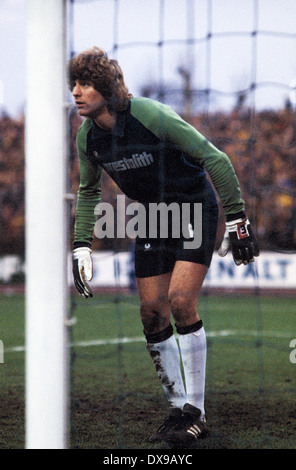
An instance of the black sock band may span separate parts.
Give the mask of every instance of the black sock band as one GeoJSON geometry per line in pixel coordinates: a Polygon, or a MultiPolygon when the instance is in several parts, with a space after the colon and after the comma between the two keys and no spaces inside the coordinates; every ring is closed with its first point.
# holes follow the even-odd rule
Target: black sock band
{"type": "Polygon", "coordinates": [[[178,334],[184,335],[190,333],[196,332],[197,331],[203,327],[203,323],[202,320],[199,320],[199,321],[191,325],[185,326],[176,326],[176,327],[178,334]]]}
{"type": "Polygon", "coordinates": [[[144,332],[145,336],[148,343],[157,343],[165,341],[173,335],[173,328],[171,324],[169,324],[169,326],[159,332],[150,334],[149,333],[145,333],[145,329],[144,332]]]}

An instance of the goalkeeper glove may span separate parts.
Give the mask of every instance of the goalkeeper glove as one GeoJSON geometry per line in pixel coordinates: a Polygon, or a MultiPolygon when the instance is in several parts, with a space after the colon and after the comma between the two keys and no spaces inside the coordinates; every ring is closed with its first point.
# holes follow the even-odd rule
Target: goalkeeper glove
{"type": "Polygon", "coordinates": [[[73,250],[73,268],[74,284],[80,295],[86,298],[94,296],[88,283],[92,278],[93,272],[93,268],[91,254],[91,249],[87,247],[80,247],[73,250]]]}
{"type": "Polygon", "coordinates": [[[218,251],[219,256],[224,257],[228,252],[231,247],[234,262],[238,266],[242,264],[246,265],[254,261],[254,256],[259,256],[259,248],[257,239],[247,218],[240,218],[232,221],[226,222],[226,229],[222,243],[218,251]]]}

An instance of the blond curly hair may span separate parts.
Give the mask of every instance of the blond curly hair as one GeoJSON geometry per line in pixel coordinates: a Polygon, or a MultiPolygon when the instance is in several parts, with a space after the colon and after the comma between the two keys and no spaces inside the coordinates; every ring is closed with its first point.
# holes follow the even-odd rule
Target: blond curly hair
{"type": "Polygon", "coordinates": [[[128,103],[133,95],[129,93],[128,89],[125,84],[122,70],[118,64],[117,60],[110,59],[105,51],[97,47],[93,48],[80,53],[69,61],[68,68],[68,79],[69,87],[72,91],[77,80],[79,83],[92,85],[107,101],[107,108],[112,112],[127,110],[128,103]]]}

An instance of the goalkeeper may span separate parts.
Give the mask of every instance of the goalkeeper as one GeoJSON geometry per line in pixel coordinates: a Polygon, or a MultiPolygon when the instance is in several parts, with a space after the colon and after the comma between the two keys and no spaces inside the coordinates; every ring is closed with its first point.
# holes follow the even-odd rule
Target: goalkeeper
{"type": "Polygon", "coordinates": [[[156,431],[150,436],[150,442],[164,441],[172,445],[189,446],[197,439],[206,435],[206,421],[204,404],[206,360],[206,334],[197,308],[199,294],[212,258],[216,238],[218,207],[214,191],[206,176],[208,172],[222,203],[226,220],[226,231],[219,253],[222,257],[231,249],[236,265],[252,263],[259,250],[251,225],[246,215],[238,180],[228,156],[216,148],[194,128],[187,123],[169,107],[151,99],[134,97],[128,92],[121,69],[116,61],[109,58],[105,52],[95,47],[72,58],[69,63],[69,83],[79,114],[85,118],[77,134],[80,176],[76,213],[73,258],[74,282],[79,293],[86,298],[93,296],[88,283],[92,276],[91,246],[96,218],[93,212],[101,197],[101,177],[103,168],[128,197],[142,203],[149,210],[149,203],[176,203],[181,207],[184,202],[192,207],[197,203],[202,204],[202,216],[199,226],[195,226],[195,217],[190,218],[190,234],[201,231],[201,245],[193,249],[184,243],[188,237],[174,238],[171,233],[166,238],[158,233],[156,237],[137,238],[135,249],[135,271],[140,301],[140,313],[147,345],[169,405],[169,415],[156,431]],[[179,336],[179,348],[173,331],[172,318],[179,336]],[[181,362],[184,370],[184,384],[181,372],[181,362]]]}

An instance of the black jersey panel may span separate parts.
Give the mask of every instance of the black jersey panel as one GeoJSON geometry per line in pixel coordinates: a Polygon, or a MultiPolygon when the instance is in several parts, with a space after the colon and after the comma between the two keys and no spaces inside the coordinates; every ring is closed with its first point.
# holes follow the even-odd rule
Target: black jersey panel
{"type": "Polygon", "coordinates": [[[137,119],[127,111],[120,116],[121,125],[116,132],[111,133],[103,131],[94,124],[88,134],[87,143],[87,152],[88,158],[102,166],[119,187],[129,198],[145,202],[156,201],[189,200],[208,189],[204,171],[196,164],[188,162],[183,152],[172,143],[163,141],[147,128],[137,119]]]}

